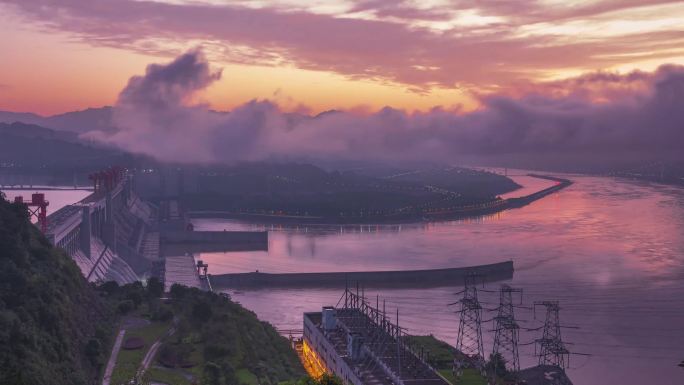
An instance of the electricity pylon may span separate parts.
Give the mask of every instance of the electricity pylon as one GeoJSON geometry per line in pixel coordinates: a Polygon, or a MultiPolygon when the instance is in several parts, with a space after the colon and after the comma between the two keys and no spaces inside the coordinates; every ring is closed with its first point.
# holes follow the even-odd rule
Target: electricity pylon
{"type": "Polygon", "coordinates": [[[537,354],[539,358],[539,365],[550,365],[557,366],[563,369],[566,368],[570,352],[565,347],[561,335],[561,328],[559,318],[559,313],[560,307],[557,301],[534,302],[535,311],[537,306],[543,306],[546,310],[546,316],[544,325],[542,338],[536,340],[537,345],[539,345],[539,350],[537,354]]]}
{"type": "Polygon", "coordinates": [[[502,285],[500,291],[500,301],[497,315],[494,319],[495,323],[495,334],[493,350],[493,355],[498,358],[497,353],[508,363],[513,371],[519,371],[520,369],[518,346],[520,328],[515,319],[514,313],[513,294],[518,292],[522,298],[522,289],[517,288],[513,288],[508,285],[502,285]]]}

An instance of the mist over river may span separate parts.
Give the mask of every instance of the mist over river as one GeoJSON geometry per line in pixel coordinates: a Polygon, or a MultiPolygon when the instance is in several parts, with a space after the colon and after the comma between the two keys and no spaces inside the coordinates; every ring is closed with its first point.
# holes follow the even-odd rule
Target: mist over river
{"type": "MultiPolygon", "coordinates": [[[[571,356],[568,374],[576,385],[631,384],[684,384],[684,370],[676,365],[684,359],[684,189],[649,183],[573,175],[567,177],[575,182],[572,186],[524,207],[481,218],[450,222],[391,225],[285,227],[249,224],[223,219],[198,219],[193,221],[197,230],[269,229],[269,252],[205,253],[197,256],[209,264],[211,274],[254,271],[281,272],[348,271],[446,268],[514,260],[515,272],[510,284],[523,289],[523,300],[526,305],[542,300],[560,300],[563,338],[572,352],[591,354],[571,356]]],[[[455,345],[459,318],[449,304],[458,301],[456,286],[432,289],[399,289],[365,290],[368,297],[386,299],[389,314],[399,307],[401,325],[414,334],[432,334],[455,345]]],[[[335,305],[342,293],[340,289],[285,289],[229,292],[232,297],[280,329],[302,329],[302,312],[319,311],[322,305],[335,305]]],[[[541,337],[541,331],[521,330],[520,351],[523,368],[536,362],[533,344],[523,345],[541,337]]],[[[536,320],[531,310],[519,308],[515,313],[523,328],[534,329],[542,326],[543,309],[538,309],[536,320]]],[[[487,309],[498,305],[498,293],[480,291],[479,296],[487,309]]],[[[492,350],[493,326],[491,322],[482,325],[486,352],[492,350]]],[[[520,184],[541,183],[528,177],[512,177],[520,184]]],[[[487,290],[498,291],[499,283],[486,285],[487,290]]],[[[496,314],[484,313],[482,319],[489,320],[496,314]]]]}

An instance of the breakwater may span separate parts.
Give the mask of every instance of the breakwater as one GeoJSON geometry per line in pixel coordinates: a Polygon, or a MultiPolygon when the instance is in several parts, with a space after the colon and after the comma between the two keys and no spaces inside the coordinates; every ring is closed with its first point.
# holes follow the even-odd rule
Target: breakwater
{"type": "Polygon", "coordinates": [[[506,199],[509,208],[517,208],[522,207],[535,201],[561,190],[571,185],[572,181],[567,179],[550,176],[534,174],[528,174],[528,176],[552,181],[556,182],[556,184],[547,188],[528,195],[523,197],[513,198],[506,199]]]}
{"type": "Polygon", "coordinates": [[[249,288],[253,289],[283,287],[343,287],[348,283],[358,283],[370,288],[387,287],[402,287],[406,288],[419,287],[432,287],[455,286],[463,285],[466,277],[476,276],[484,282],[488,282],[511,279],[514,270],[512,261],[491,264],[456,268],[417,270],[387,271],[353,272],[290,273],[275,274],[258,272],[211,275],[211,281],[215,288],[249,288]]]}

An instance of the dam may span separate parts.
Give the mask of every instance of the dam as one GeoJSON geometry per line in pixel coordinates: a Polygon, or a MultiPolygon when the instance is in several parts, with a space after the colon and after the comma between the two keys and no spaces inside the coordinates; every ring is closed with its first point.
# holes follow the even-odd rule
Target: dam
{"type": "Polygon", "coordinates": [[[207,289],[211,287],[206,274],[202,274],[194,259],[193,253],[208,251],[268,250],[268,232],[208,232],[193,231],[186,216],[175,200],[162,200],[155,204],[141,198],[135,191],[134,175],[122,169],[112,168],[91,175],[93,192],[77,203],[64,206],[47,216],[40,226],[48,241],[70,255],[89,282],[99,282],[114,281],[120,284],[127,284],[156,276],[165,282],[168,288],[173,282],[207,289]]]}
{"type": "MultiPolygon", "coordinates": [[[[418,269],[333,272],[269,273],[256,271],[243,273],[211,274],[202,273],[202,261],[196,261],[194,255],[202,253],[252,251],[268,251],[269,240],[268,231],[195,231],[188,215],[175,199],[161,199],[153,203],[140,197],[135,190],[134,174],[115,168],[91,175],[93,192],[77,203],[65,206],[48,216],[44,232],[51,243],[65,250],[73,259],[89,282],[114,281],[122,285],[156,276],[164,281],[167,289],[175,283],[206,289],[212,287],[229,288],[339,287],[348,282],[358,282],[368,287],[436,287],[460,285],[468,275],[481,275],[484,281],[506,280],[512,277],[514,269],[511,261],[462,267],[422,270],[418,269]]],[[[553,186],[524,197],[499,200],[485,210],[520,207],[572,184],[569,180],[539,175],[529,175],[557,182],[553,186]]],[[[477,207],[475,214],[483,209],[477,207]]]]}

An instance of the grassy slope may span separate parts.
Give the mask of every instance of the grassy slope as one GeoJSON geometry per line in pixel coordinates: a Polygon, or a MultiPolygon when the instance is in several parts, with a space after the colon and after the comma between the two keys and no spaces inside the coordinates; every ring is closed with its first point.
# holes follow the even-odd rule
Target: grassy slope
{"type": "Polygon", "coordinates": [[[113,329],[110,310],[84,279],[74,262],[62,252],[52,248],[47,241],[28,220],[25,208],[0,200],[0,384],[62,385],[92,384],[98,376],[113,329]]]}
{"type": "Polygon", "coordinates": [[[209,376],[207,366],[214,366],[220,368],[220,375],[217,383],[260,384],[276,384],[283,381],[297,379],[305,374],[296,354],[286,339],[279,335],[270,324],[258,320],[255,314],[235,303],[225,296],[182,287],[175,286],[172,292],[173,300],[171,306],[178,321],[176,334],[166,340],[166,347],[187,352],[190,361],[194,361],[199,365],[187,370],[200,379],[209,376]]]}
{"type": "Polygon", "coordinates": [[[259,321],[254,314],[224,296],[175,285],[170,294],[172,298],[164,303],[149,293],[149,289],[134,284],[121,287],[109,286],[108,297],[112,303],[122,303],[135,299],[139,305],[128,314],[140,318],[146,318],[150,321],[149,325],[127,330],[126,338],[137,336],[143,338],[145,345],[144,349],[129,351],[121,350],[112,378],[112,385],[118,385],[133,377],[153,342],[163,336],[162,342],[150,369],[144,375],[144,380],[161,382],[171,385],[185,385],[197,381],[203,384],[224,384],[265,385],[297,380],[305,374],[294,350],[289,346],[289,341],[278,334],[270,324],[259,321]],[[174,335],[163,335],[172,325],[175,331],[174,335]],[[163,367],[162,362],[168,365],[175,361],[176,367],[163,367]]]}
{"type": "Polygon", "coordinates": [[[466,369],[460,381],[457,381],[452,372],[452,365],[456,352],[455,348],[431,335],[425,336],[411,336],[410,341],[416,345],[423,346],[425,350],[430,352],[430,364],[437,369],[440,373],[443,376],[453,384],[464,385],[485,385],[487,381],[474,370],[466,369]]]}
{"type": "Polygon", "coordinates": [[[143,349],[133,350],[126,350],[122,348],[119,353],[114,371],[112,373],[111,384],[118,384],[123,383],[133,378],[151,345],[166,333],[170,326],[169,322],[153,322],[148,325],[128,330],[125,335],[124,340],[134,337],[139,337],[143,339],[145,343],[143,349]]]}

